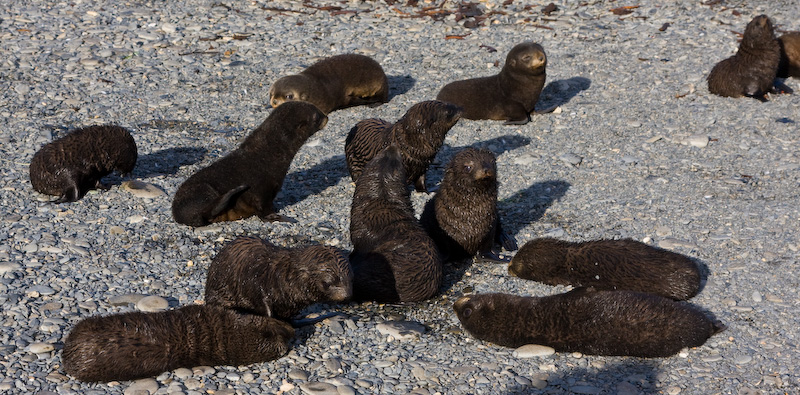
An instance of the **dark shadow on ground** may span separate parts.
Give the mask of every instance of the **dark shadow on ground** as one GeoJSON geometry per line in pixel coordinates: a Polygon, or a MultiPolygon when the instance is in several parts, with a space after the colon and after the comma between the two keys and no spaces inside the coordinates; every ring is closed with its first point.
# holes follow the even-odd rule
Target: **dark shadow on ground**
{"type": "Polygon", "coordinates": [[[517,384],[504,394],[562,394],[591,393],[614,394],[619,393],[658,394],[664,391],[656,387],[659,360],[628,357],[608,357],[612,361],[607,361],[604,367],[599,369],[576,368],[564,370],[560,369],[556,372],[547,374],[547,386],[541,390],[532,385],[517,384]]]}
{"type": "Polygon", "coordinates": [[[287,175],[285,179],[280,193],[282,197],[276,198],[274,203],[276,211],[280,209],[297,203],[309,196],[317,194],[330,187],[337,184],[343,177],[349,178],[349,172],[348,172],[344,155],[336,155],[317,164],[308,169],[296,171],[287,175]]]}
{"type": "Polygon", "coordinates": [[[391,75],[387,76],[389,88],[389,102],[395,97],[406,93],[412,89],[416,83],[416,80],[409,75],[391,75]]]}
{"type": "Polygon", "coordinates": [[[573,77],[568,79],[555,81],[551,82],[545,86],[536,105],[536,110],[540,111],[556,107],[565,104],[580,92],[588,89],[591,85],[591,80],[584,77],[573,77]]]}
{"type": "Polygon", "coordinates": [[[200,147],[174,147],[157,151],[152,153],[139,156],[136,165],[132,173],[135,178],[147,178],[159,175],[172,175],[176,174],[181,166],[191,165],[202,161],[207,153],[207,149],[200,147]]]}
{"type": "Polygon", "coordinates": [[[556,201],[565,195],[570,186],[570,184],[562,180],[548,180],[546,181],[538,182],[524,189],[505,199],[498,201],[498,209],[503,228],[509,235],[514,236],[517,240],[517,242],[521,247],[526,241],[516,238],[517,233],[525,226],[540,219],[548,208],[556,201]]]}

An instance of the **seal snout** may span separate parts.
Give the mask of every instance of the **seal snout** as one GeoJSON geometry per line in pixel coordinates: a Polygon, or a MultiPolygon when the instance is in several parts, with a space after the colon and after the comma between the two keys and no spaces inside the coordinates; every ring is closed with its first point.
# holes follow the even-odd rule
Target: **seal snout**
{"type": "Polygon", "coordinates": [[[457,313],[462,311],[467,303],[469,303],[471,299],[469,296],[462,296],[454,303],[453,307],[454,309],[457,313]]]}
{"type": "Polygon", "coordinates": [[[511,263],[508,268],[508,274],[517,277],[519,277],[518,272],[519,274],[519,269],[513,259],[512,259],[511,263]]]}

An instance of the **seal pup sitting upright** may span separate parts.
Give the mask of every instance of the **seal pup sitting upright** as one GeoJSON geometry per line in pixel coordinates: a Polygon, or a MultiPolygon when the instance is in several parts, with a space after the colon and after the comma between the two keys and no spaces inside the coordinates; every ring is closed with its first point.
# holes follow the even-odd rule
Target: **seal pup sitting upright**
{"type": "Polygon", "coordinates": [[[575,243],[551,238],[541,238],[528,241],[514,256],[508,269],[509,273],[518,277],[537,281],[553,285],[591,286],[597,289],[618,290],[626,290],[651,293],[677,300],[686,300],[696,295],[700,290],[702,280],[700,270],[696,263],[688,257],[674,252],[653,247],[633,239],[611,240],[595,240],[575,243]]]}
{"type": "Polygon", "coordinates": [[[277,107],[288,101],[305,101],[313,104],[326,114],[336,109],[367,104],[376,104],[388,102],[388,79],[379,63],[367,56],[356,54],[344,54],[323,59],[310,66],[298,74],[285,76],[274,82],[269,91],[271,107],[277,107]]]}
{"type": "Polygon", "coordinates": [[[522,125],[528,122],[545,84],[547,57],[542,46],[532,42],[524,42],[513,47],[509,52],[502,70],[497,75],[451,82],[443,87],[436,96],[437,100],[453,103],[463,108],[463,118],[476,120],[480,119],[505,120],[507,125],[522,125]]]}
{"type": "Polygon", "coordinates": [[[383,303],[418,301],[430,298],[438,293],[443,279],[443,267],[434,243],[417,221],[410,199],[405,168],[398,148],[391,144],[373,158],[367,165],[356,183],[351,210],[350,235],[353,247],[350,259],[354,275],[353,290],[353,299],[358,301],[371,300],[383,303]]]}
{"type": "Polygon", "coordinates": [[[352,296],[352,273],[349,262],[343,253],[334,247],[318,245],[292,248],[281,248],[265,240],[255,237],[239,237],[223,247],[210,264],[205,285],[205,300],[208,305],[214,305],[250,313],[286,319],[290,319],[305,307],[318,302],[344,302],[352,296]]]}
{"type": "Polygon", "coordinates": [[[759,15],[748,23],[738,50],[735,55],[721,61],[714,66],[707,78],[709,92],[720,96],[738,98],[744,96],[749,96],[766,102],[766,94],[772,90],[780,60],[780,45],[775,37],[772,21],[765,15],[759,15]]]}
{"type": "Polygon", "coordinates": [[[181,367],[188,368],[204,365],[227,365],[238,366],[277,359],[288,352],[288,342],[294,335],[294,329],[287,323],[268,317],[246,314],[214,306],[192,305],[173,310],[154,313],[131,312],[106,316],[90,317],[81,321],[74,327],[65,340],[62,358],[65,372],[81,381],[99,382],[131,380],[153,376],[181,367]]]}
{"type": "Polygon", "coordinates": [[[250,133],[236,150],[189,177],[177,190],[172,205],[172,212],[176,222],[196,227],[216,222],[237,220],[256,215],[264,221],[288,220],[274,211],[273,200],[281,188],[292,160],[305,141],[327,123],[327,117],[311,103],[293,102],[275,109],[260,126],[250,133]]]}
{"type": "Polygon", "coordinates": [[[500,293],[482,294],[461,297],[454,303],[454,309],[465,330],[477,338],[507,347],[518,347],[528,344],[546,345],[560,352],[579,352],[592,355],[651,357],[666,357],[676,354],[683,348],[700,346],[711,336],[725,329],[723,325],[715,322],[692,305],[650,294],[625,291],[604,291],[591,288],[579,288],[566,293],[542,297],[525,297],[500,293]]]}
{"type": "Polygon", "coordinates": [[[508,258],[501,258],[495,248],[495,243],[510,251],[517,250],[517,245],[514,239],[502,230],[497,209],[497,196],[498,190],[496,160],[492,152],[484,149],[466,148],[455,155],[447,165],[439,190],[425,205],[419,221],[435,242],[444,260],[460,260],[480,254],[482,258],[502,262],[508,262],[508,258]]]}
{"type": "Polygon", "coordinates": [[[355,183],[361,174],[365,165],[379,152],[393,143],[399,149],[408,177],[408,182],[413,183],[417,192],[426,192],[425,175],[428,167],[443,144],[446,134],[460,118],[461,109],[455,105],[435,100],[421,102],[414,105],[394,124],[375,118],[360,121],[349,131],[345,144],[345,157],[351,177],[355,183]]]}
{"type": "Polygon", "coordinates": [[[34,154],[29,167],[29,175],[34,190],[43,194],[59,196],[55,203],[72,202],[79,200],[90,190],[96,188],[106,188],[99,180],[115,170],[123,175],[133,172],[138,156],[136,144],[129,131],[123,127],[112,125],[97,125],[77,129],[64,136],[45,145],[34,154]]]}

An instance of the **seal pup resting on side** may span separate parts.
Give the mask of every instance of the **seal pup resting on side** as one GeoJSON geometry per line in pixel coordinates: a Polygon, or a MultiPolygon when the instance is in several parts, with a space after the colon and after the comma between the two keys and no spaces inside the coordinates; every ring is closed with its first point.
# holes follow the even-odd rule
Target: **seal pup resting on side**
{"type": "Polygon", "coordinates": [[[546,345],[560,352],[579,352],[590,355],[651,357],[666,357],[676,354],[683,348],[701,346],[708,338],[724,329],[722,325],[714,322],[702,312],[691,305],[650,294],[622,291],[605,291],[588,288],[579,288],[566,293],[542,297],[526,297],[496,293],[460,297],[454,304],[454,310],[465,329],[476,338],[503,346],[516,348],[528,344],[546,345]]]}
{"type": "Polygon", "coordinates": [[[346,160],[351,177],[355,183],[361,174],[365,165],[379,152],[393,143],[399,149],[408,177],[408,183],[413,183],[417,192],[428,192],[425,183],[425,174],[428,167],[443,144],[446,134],[460,118],[461,109],[455,105],[435,100],[421,102],[414,105],[394,124],[375,118],[360,121],[350,131],[346,139],[345,148],[346,160]]]}
{"type": "Polygon", "coordinates": [[[447,165],[444,176],[436,193],[425,205],[419,221],[437,245],[443,260],[459,260],[469,258],[479,254],[481,258],[502,262],[509,262],[508,258],[501,258],[494,246],[499,245],[509,251],[517,250],[516,241],[502,230],[497,209],[497,195],[498,191],[496,161],[494,154],[490,151],[484,149],[466,148],[455,155],[447,165]]]}
{"type": "Polygon", "coordinates": [[[190,305],[175,310],[153,313],[133,312],[104,316],[90,317],[79,322],[68,335],[65,341],[62,358],[66,373],[82,381],[99,382],[130,380],[154,376],[180,367],[189,368],[204,365],[226,365],[237,366],[273,360],[285,355],[289,351],[288,341],[294,337],[294,330],[289,324],[272,318],[247,314],[212,306],[190,305]]]}
{"type": "Polygon", "coordinates": [[[223,247],[210,264],[205,285],[205,300],[207,304],[249,313],[285,319],[291,318],[304,308],[317,302],[344,302],[352,297],[352,272],[348,260],[341,251],[333,247],[318,245],[293,248],[281,248],[265,240],[255,237],[239,237],[223,247]]]}
{"type": "Polygon", "coordinates": [[[369,104],[378,104],[388,102],[388,79],[379,63],[367,56],[356,54],[344,54],[323,59],[310,66],[298,74],[285,76],[274,82],[269,91],[271,107],[277,107],[288,101],[305,101],[313,104],[326,114],[337,109],[353,106],[369,104]]]}
{"type": "Polygon", "coordinates": [[[616,290],[626,290],[651,293],[677,300],[686,300],[696,295],[700,290],[702,280],[699,267],[691,258],[674,252],[653,247],[632,239],[612,240],[598,240],[583,242],[571,242],[548,238],[529,240],[514,256],[508,269],[509,273],[518,277],[553,285],[591,286],[597,289],[616,290]]]}
{"type": "Polygon", "coordinates": [[[273,110],[263,123],[246,137],[240,146],[229,154],[189,177],[177,190],[172,205],[172,213],[176,222],[195,227],[208,225],[216,222],[237,220],[256,215],[264,221],[290,220],[274,212],[273,200],[281,188],[292,160],[305,141],[327,123],[327,117],[313,105],[305,102],[293,102],[273,110]]]}
{"type": "Polygon", "coordinates": [[[34,190],[43,194],[59,196],[55,203],[72,202],[79,200],[90,190],[95,188],[107,189],[99,180],[114,171],[124,175],[132,173],[138,157],[137,147],[133,138],[128,130],[122,127],[113,125],[98,125],[77,129],[64,136],[45,145],[34,154],[29,167],[29,175],[34,190]]]}
{"type": "Polygon", "coordinates": [[[369,162],[356,183],[351,210],[350,235],[354,247],[350,259],[354,275],[353,289],[354,295],[353,299],[358,301],[371,300],[383,303],[419,301],[431,298],[439,292],[443,278],[443,267],[434,243],[417,221],[408,191],[406,173],[399,150],[394,145],[390,145],[369,162]]]}
{"type": "Polygon", "coordinates": [[[779,78],[786,78],[790,77],[795,78],[800,78],[800,32],[787,32],[778,38],[781,51],[781,58],[776,76],[779,78]]]}
{"type": "Polygon", "coordinates": [[[513,47],[507,55],[506,61],[499,74],[493,76],[456,81],[445,85],[436,96],[437,100],[453,103],[463,108],[463,118],[477,120],[481,119],[504,120],[506,125],[522,125],[528,122],[545,84],[547,57],[542,46],[532,42],[524,42],[513,47]]]}
{"type": "Polygon", "coordinates": [[[720,96],[738,98],[744,96],[749,96],[762,101],[767,101],[766,94],[772,90],[780,60],[780,45],[774,34],[773,24],[766,15],[759,15],[749,22],[746,28],[737,53],[733,56],[723,60],[714,66],[707,78],[709,92],[720,96]]]}

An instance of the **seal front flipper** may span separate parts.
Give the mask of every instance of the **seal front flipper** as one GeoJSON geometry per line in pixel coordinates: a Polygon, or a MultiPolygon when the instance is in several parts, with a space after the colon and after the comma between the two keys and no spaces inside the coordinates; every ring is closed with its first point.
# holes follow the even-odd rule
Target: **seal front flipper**
{"type": "Polygon", "coordinates": [[[492,249],[485,251],[479,251],[477,258],[482,262],[501,263],[510,263],[511,258],[507,256],[502,256],[499,252],[492,249]]]}
{"type": "Polygon", "coordinates": [[[428,191],[425,185],[425,174],[422,174],[421,176],[417,178],[414,184],[416,192],[427,193],[428,193],[428,191]]]}
{"type": "Polygon", "coordinates": [[[260,217],[263,221],[268,222],[280,222],[295,223],[299,222],[296,219],[289,217],[276,213],[272,213],[265,216],[261,217],[260,217]]]}
{"type": "Polygon", "coordinates": [[[513,236],[507,233],[503,230],[499,220],[498,219],[497,226],[495,232],[495,242],[502,246],[506,251],[517,251],[518,247],[517,243],[513,236]]]}
{"type": "Polygon", "coordinates": [[[210,210],[206,218],[214,218],[218,217],[222,213],[231,209],[235,206],[237,200],[241,194],[251,187],[248,185],[241,185],[227,192],[222,196],[218,200],[216,206],[210,210]]]}
{"type": "Polygon", "coordinates": [[[524,125],[530,122],[531,120],[530,116],[525,117],[527,118],[516,120],[508,120],[504,122],[504,125],[524,125]]]}

